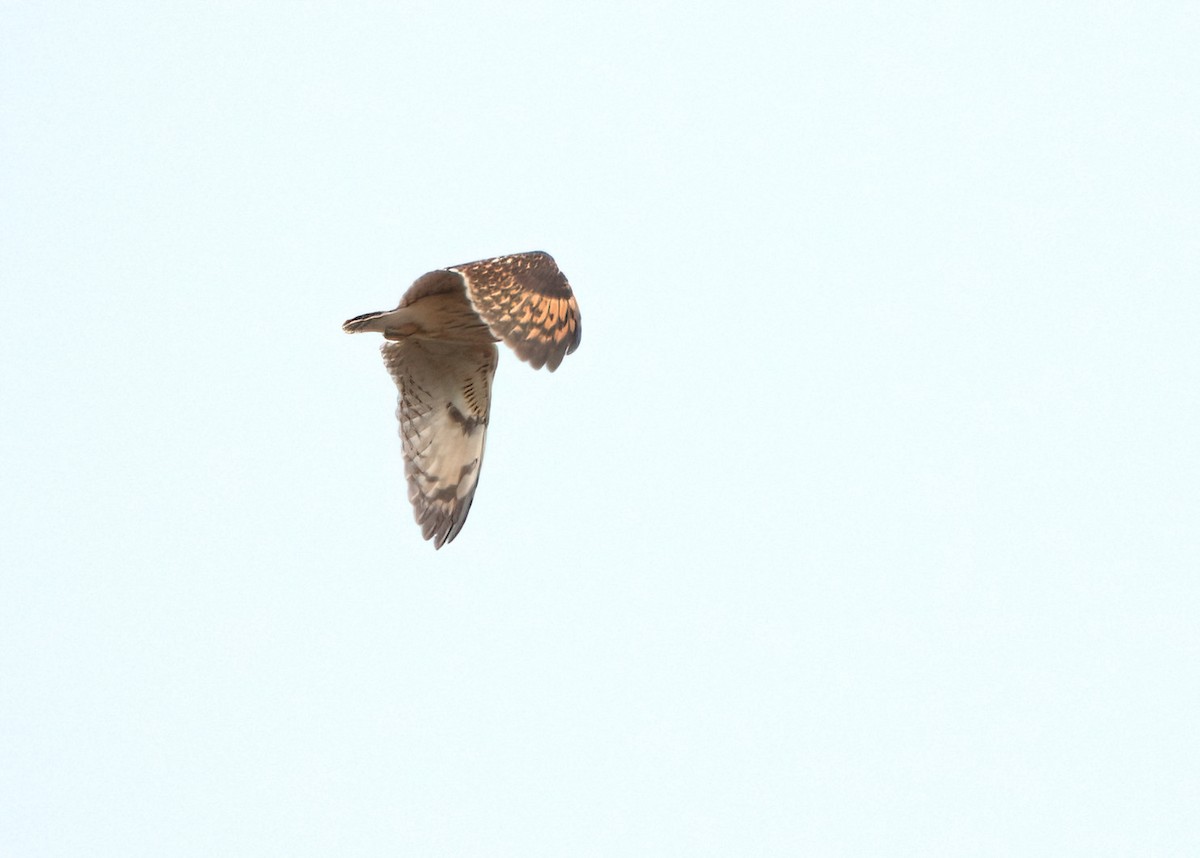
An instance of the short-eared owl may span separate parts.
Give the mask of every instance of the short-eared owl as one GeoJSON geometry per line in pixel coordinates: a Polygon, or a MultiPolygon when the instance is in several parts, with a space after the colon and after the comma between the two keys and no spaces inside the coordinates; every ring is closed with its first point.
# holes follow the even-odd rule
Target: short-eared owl
{"type": "Polygon", "coordinates": [[[398,415],[410,498],[425,540],[432,539],[437,548],[454,539],[465,523],[479,478],[490,407],[491,385],[498,359],[497,341],[502,341],[535,368],[557,369],[564,357],[579,346],[581,335],[580,314],[568,281],[548,253],[531,252],[473,262],[430,272],[415,280],[394,310],[364,314],[343,323],[345,332],[381,332],[387,342],[381,347],[385,363],[399,390],[398,415]]]}

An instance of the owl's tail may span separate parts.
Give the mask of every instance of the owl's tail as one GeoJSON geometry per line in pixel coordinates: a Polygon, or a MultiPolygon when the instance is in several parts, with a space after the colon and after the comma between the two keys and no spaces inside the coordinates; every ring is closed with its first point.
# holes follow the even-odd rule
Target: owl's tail
{"type": "Polygon", "coordinates": [[[342,326],[344,331],[348,333],[369,332],[383,332],[385,328],[384,318],[390,315],[392,311],[381,311],[360,315],[345,321],[342,326]]]}

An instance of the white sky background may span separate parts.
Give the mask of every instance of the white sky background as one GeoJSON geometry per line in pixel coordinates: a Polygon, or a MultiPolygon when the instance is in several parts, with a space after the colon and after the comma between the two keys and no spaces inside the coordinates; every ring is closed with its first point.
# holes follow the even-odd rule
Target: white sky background
{"type": "Polygon", "coordinates": [[[0,853],[7,855],[1180,855],[1200,852],[1200,405],[1200,14],[1193,3],[471,4],[3,4],[0,22],[0,853]],[[393,305],[411,280],[428,269],[531,248],[552,251],[572,281],[584,315],[582,347],[552,376],[502,354],[481,488],[462,536],[438,553],[421,540],[406,499],[392,388],[372,338],[343,335],[344,318],[393,305]]]}

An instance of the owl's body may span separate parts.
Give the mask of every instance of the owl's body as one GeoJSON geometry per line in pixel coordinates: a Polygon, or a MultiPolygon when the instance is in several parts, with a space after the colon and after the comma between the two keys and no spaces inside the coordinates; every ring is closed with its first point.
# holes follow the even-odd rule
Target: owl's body
{"type": "Polygon", "coordinates": [[[439,548],[456,537],[466,520],[478,480],[490,410],[491,384],[498,360],[496,342],[502,341],[533,366],[556,369],[565,355],[577,349],[581,332],[579,310],[566,278],[548,254],[535,252],[491,259],[433,271],[415,280],[395,310],[365,314],[344,322],[346,332],[380,332],[387,341],[382,347],[384,360],[400,392],[398,410],[409,496],[421,532],[439,548]]]}

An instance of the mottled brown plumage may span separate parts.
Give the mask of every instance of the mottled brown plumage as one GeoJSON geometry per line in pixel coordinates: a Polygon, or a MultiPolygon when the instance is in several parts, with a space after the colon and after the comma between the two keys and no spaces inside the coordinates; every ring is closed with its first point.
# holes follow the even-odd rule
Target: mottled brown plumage
{"type": "Polygon", "coordinates": [[[568,282],[551,257],[540,251],[479,261],[427,273],[413,283],[395,310],[365,314],[346,321],[342,327],[348,332],[380,331],[388,342],[381,346],[385,362],[400,392],[398,410],[409,496],[424,537],[438,548],[458,535],[470,510],[481,466],[490,408],[490,389],[498,358],[495,342],[501,340],[535,368],[557,369],[564,357],[578,348],[581,332],[579,311],[568,282]]]}

